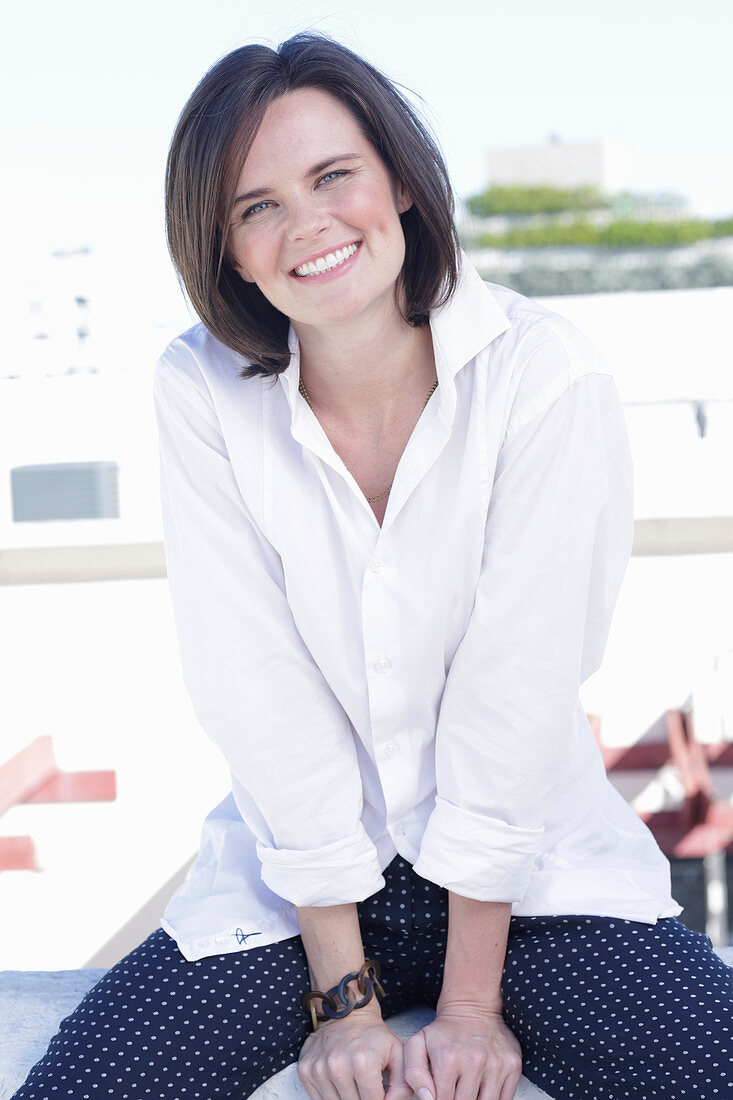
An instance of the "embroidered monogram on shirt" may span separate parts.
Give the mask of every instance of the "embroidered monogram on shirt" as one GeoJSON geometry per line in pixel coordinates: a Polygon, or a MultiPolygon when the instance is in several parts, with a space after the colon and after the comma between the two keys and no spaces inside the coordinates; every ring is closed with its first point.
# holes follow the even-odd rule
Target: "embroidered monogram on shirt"
{"type": "Polygon", "coordinates": [[[245,934],[241,928],[237,928],[233,934],[236,938],[238,944],[242,944],[251,936],[263,934],[259,931],[253,932],[245,934]]]}

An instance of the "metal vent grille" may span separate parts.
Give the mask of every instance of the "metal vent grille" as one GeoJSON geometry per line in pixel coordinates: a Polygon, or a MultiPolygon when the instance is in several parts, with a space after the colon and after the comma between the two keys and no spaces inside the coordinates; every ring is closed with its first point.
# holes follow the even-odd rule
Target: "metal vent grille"
{"type": "Polygon", "coordinates": [[[14,522],[119,518],[118,463],[111,461],[67,463],[22,466],[11,469],[12,512],[14,522]]]}

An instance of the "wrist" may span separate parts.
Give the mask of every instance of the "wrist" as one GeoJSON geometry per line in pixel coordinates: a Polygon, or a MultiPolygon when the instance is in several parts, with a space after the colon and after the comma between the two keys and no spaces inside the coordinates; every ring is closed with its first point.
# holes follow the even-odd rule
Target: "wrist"
{"type": "Polygon", "coordinates": [[[442,986],[438,1002],[438,1011],[455,1015],[485,1015],[501,1013],[503,1005],[501,989],[511,913],[511,904],[503,902],[481,901],[461,896],[451,891],[449,895],[449,923],[442,986]]]}
{"type": "Polygon", "coordinates": [[[469,1017],[501,1015],[503,1011],[503,998],[500,989],[495,991],[482,991],[474,995],[455,995],[447,991],[441,991],[436,1007],[436,1016],[469,1017]]]}
{"type": "Polygon", "coordinates": [[[383,1018],[380,1004],[374,996],[369,1003],[360,1008],[352,1010],[350,1013],[343,1017],[335,1019],[326,1017],[326,1018],[318,1021],[318,1030],[326,1026],[339,1025],[345,1025],[350,1021],[358,1023],[360,1021],[365,1024],[370,1022],[381,1021],[383,1018]]]}
{"type": "MultiPolygon", "coordinates": [[[[345,991],[350,1001],[357,1002],[363,999],[364,994],[360,991],[357,979],[353,979],[345,985],[345,991]]],[[[338,1008],[344,1007],[338,989],[338,984],[327,992],[334,997],[337,1003],[338,1008]]],[[[319,1014],[323,1014],[323,998],[314,996],[311,1000],[311,1002],[319,1014]]],[[[379,1005],[376,994],[373,994],[370,1000],[358,1011],[363,1011],[379,1005]]],[[[321,993],[327,993],[322,987],[319,987],[321,993]]],[[[317,992],[314,986],[313,992],[317,992]]],[[[351,1014],[357,1009],[353,1009],[351,1014]]]]}
{"type": "Polygon", "coordinates": [[[380,967],[377,960],[366,960],[358,972],[351,972],[343,976],[339,983],[326,991],[313,989],[304,994],[300,1005],[310,1016],[315,1031],[320,1023],[348,1018],[355,1012],[367,1013],[365,1019],[377,1017],[382,1018],[378,1000],[385,995],[380,980],[380,967]]]}

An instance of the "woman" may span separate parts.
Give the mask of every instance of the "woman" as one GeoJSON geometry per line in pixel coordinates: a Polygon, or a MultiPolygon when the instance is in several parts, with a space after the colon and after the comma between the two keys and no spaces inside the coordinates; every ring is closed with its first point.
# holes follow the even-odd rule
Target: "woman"
{"type": "Polygon", "coordinates": [[[391,83],[362,59],[321,35],[298,35],[275,51],[260,45],[235,50],[206,74],[182,112],[171,146],[167,177],[167,225],[173,262],[202,322],[171,342],[155,372],[166,557],[186,684],[202,726],[220,746],[231,768],[232,794],[208,816],[195,871],[170,902],[160,929],[108,973],[68,1019],[16,1097],[91,1096],[243,1097],[291,1061],[312,1100],[379,1100],[388,1074],[387,1100],[512,1100],[522,1071],[552,1097],[710,1096],[733,1085],[728,1049],[732,978],[705,938],[679,924],[666,862],[646,828],[610,785],[578,697],[578,687],[600,664],[632,536],[631,464],[622,410],[614,384],[593,346],[563,318],[505,288],[483,283],[456,244],[450,188],[441,155],[412,109],[391,83]],[[436,1018],[403,1045],[386,1023],[392,1014],[421,1000],[436,1008],[436,1018]]]}

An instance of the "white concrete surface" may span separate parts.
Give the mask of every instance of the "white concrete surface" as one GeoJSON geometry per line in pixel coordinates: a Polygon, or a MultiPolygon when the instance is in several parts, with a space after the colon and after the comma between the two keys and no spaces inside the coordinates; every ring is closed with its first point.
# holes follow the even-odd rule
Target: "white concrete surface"
{"type": "Polygon", "coordinates": [[[0,1033],[2,1040],[0,1059],[0,1100],[8,1100],[23,1082],[29,1070],[44,1054],[62,1019],[71,1013],[89,989],[107,972],[104,968],[50,972],[26,972],[12,971],[0,972],[0,1033]]]}
{"type": "MultiPolygon", "coordinates": [[[[0,972],[0,1032],[3,1036],[3,1046],[0,1055],[0,1100],[8,1100],[23,1081],[28,1071],[44,1053],[62,1018],[70,1013],[89,989],[101,978],[105,969],[54,972],[0,972]]],[[[296,1062],[275,1075],[251,1095],[258,1100],[307,1100],[307,1095],[297,1076],[296,1062]]],[[[390,1019],[389,1025],[403,1041],[432,1019],[434,1013],[424,1005],[415,1007],[390,1019]]],[[[546,1094],[523,1078],[515,1100],[541,1100],[546,1094]]],[[[733,948],[725,948],[718,952],[728,965],[733,965],[733,948]]]]}

